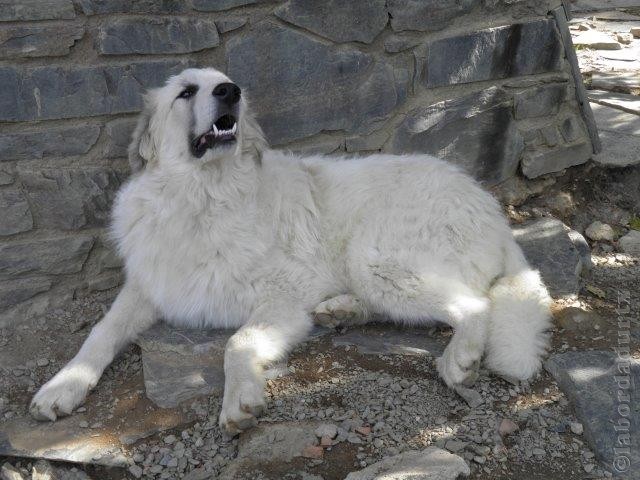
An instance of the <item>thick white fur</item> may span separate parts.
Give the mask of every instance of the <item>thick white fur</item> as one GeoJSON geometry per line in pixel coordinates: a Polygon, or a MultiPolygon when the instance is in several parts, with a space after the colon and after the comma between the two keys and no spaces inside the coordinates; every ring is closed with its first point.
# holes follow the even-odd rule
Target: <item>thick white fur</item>
{"type": "Polygon", "coordinates": [[[305,338],[312,325],[312,312],[328,314],[338,310],[353,310],[356,317],[379,313],[394,321],[418,325],[437,319],[454,327],[455,335],[438,363],[438,370],[449,387],[472,380],[484,352],[487,365],[498,373],[525,380],[538,370],[547,342],[545,331],[549,325],[549,297],[539,275],[528,266],[495,200],[467,175],[441,160],[425,155],[376,155],[355,159],[301,157],[268,149],[260,131],[241,100],[237,147],[226,150],[211,149],[201,160],[190,155],[187,142],[190,127],[197,133],[207,130],[216,118],[216,103],[209,93],[217,84],[230,80],[215,69],[191,70],[170,79],[165,87],[151,92],[132,143],[132,165],[140,170],[121,188],[113,209],[113,233],[126,266],[127,282],[107,316],[94,328],[78,355],[34,396],[31,409],[35,417],[55,419],[57,415],[70,413],[85,397],[119,349],[160,317],[179,326],[240,328],[230,339],[225,354],[226,382],[220,423],[234,432],[252,426],[263,405],[263,367],[305,338]],[[186,81],[201,87],[196,97],[188,101],[175,98],[186,81]]]}

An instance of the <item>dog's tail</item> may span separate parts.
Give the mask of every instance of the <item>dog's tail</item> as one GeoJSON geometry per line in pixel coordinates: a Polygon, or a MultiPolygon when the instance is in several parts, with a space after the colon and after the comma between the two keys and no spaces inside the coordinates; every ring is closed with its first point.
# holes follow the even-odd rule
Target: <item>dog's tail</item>
{"type": "Polygon", "coordinates": [[[529,378],[539,370],[543,356],[548,346],[549,338],[547,331],[550,326],[550,307],[551,299],[538,271],[531,269],[518,245],[513,241],[509,241],[505,247],[505,269],[504,276],[498,279],[488,292],[491,303],[491,315],[487,340],[486,361],[487,367],[499,374],[513,379],[524,380],[529,378]]]}

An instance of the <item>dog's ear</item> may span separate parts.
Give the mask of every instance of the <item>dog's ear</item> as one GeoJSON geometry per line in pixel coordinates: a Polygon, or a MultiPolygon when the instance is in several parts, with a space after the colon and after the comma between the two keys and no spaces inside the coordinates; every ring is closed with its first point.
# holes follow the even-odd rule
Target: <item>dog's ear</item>
{"type": "Polygon", "coordinates": [[[137,124],[132,136],[132,140],[128,148],[128,158],[132,174],[144,169],[147,165],[155,160],[157,150],[152,127],[154,117],[156,110],[156,99],[153,91],[151,91],[144,96],[144,107],[139,116],[137,124]]]}

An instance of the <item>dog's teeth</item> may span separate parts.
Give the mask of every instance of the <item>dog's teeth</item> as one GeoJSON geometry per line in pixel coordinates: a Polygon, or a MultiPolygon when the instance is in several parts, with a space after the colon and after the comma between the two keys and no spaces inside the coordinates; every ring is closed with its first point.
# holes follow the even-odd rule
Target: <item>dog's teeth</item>
{"type": "Polygon", "coordinates": [[[212,127],[212,128],[214,135],[214,136],[218,136],[219,134],[218,128],[217,128],[215,124],[212,127]]]}
{"type": "Polygon", "coordinates": [[[235,135],[237,130],[237,123],[234,123],[234,124],[231,130],[231,133],[235,135]]]}

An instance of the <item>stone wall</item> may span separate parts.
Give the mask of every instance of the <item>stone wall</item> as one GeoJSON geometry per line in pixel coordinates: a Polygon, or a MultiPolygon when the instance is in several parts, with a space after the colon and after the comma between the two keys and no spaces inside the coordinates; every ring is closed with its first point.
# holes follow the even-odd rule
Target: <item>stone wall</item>
{"type": "Polygon", "coordinates": [[[141,92],[186,67],[212,65],[227,72],[246,92],[272,145],[307,152],[430,152],[462,165],[489,186],[521,174],[532,178],[586,161],[593,152],[557,23],[550,11],[559,7],[561,0],[190,0],[0,0],[0,327],[76,296],[116,286],[122,281],[119,265],[104,236],[113,195],[127,176],[126,145],[141,103],[141,92]]]}

